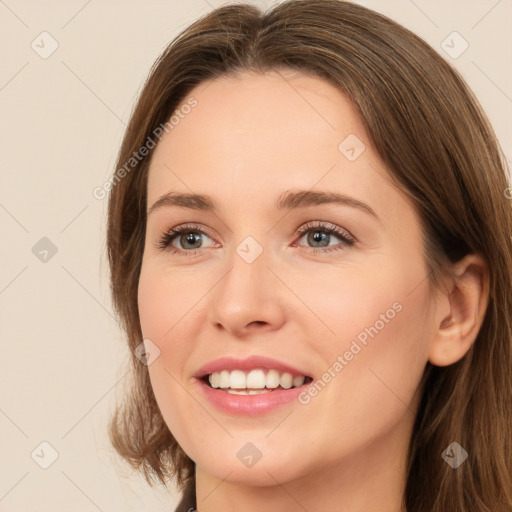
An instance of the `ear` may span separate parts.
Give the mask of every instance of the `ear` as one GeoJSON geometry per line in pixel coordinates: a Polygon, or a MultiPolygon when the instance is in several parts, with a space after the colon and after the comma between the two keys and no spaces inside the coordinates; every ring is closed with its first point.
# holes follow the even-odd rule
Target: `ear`
{"type": "Polygon", "coordinates": [[[455,279],[451,279],[447,282],[445,291],[439,293],[436,299],[436,321],[434,333],[429,349],[429,361],[435,366],[448,366],[462,359],[474,343],[483,321],[487,307],[489,296],[489,272],[485,262],[481,256],[474,254],[469,254],[454,265],[455,279]]]}

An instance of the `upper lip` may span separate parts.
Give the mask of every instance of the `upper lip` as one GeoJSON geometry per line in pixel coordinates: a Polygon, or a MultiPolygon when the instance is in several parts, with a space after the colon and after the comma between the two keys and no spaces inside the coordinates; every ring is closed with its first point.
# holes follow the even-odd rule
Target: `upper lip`
{"type": "Polygon", "coordinates": [[[200,368],[195,375],[196,378],[202,378],[212,373],[224,370],[241,370],[248,371],[254,369],[275,369],[282,372],[287,372],[293,375],[303,375],[310,378],[310,375],[304,371],[278,360],[263,356],[253,355],[243,359],[239,359],[231,357],[225,357],[214,360],[207,363],[200,368]]]}

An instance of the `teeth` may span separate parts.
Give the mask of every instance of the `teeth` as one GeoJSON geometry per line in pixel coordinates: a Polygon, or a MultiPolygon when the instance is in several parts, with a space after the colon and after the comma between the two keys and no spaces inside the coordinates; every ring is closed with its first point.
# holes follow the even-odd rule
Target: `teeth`
{"type": "Polygon", "coordinates": [[[283,373],[280,378],[280,384],[282,388],[288,389],[292,387],[293,380],[293,376],[289,373],[283,373]]]}
{"type": "Polygon", "coordinates": [[[247,372],[240,370],[234,370],[232,371],[224,370],[210,374],[209,379],[210,385],[214,388],[226,389],[230,394],[258,394],[268,392],[266,389],[275,389],[279,387],[286,389],[303,385],[306,377],[302,375],[295,376],[290,373],[286,372],[281,373],[273,368],[265,372],[263,369],[255,369],[247,372]]]}
{"type": "MultiPolygon", "coordinates": [[[[226,370],[224,370],[220,372],[219,381],[218,387],[222,388],[226,388],[230,387],[230,372],[226,370]]],[[[212,384],[211,380],[209,384],[212,384]]]]}
{"type": "Polygon", "coordinates": [[[213,388],[217,388],[221,386],[220,385],[221,377],[219,372],[215,372],[215,373],[210,375],[210,381],[211,385],[213,388]]]}
{"type": "Polygon", "coordinates": [[[280,379],[279,372],[276,370],[272,369],[267,372],[266,379],[266,387],[271,388],[277,388],[280,384],[280,379]]]}
{"type": "Polygon", "coordinates": [[[296,387],[303,385],[303,384],[305,380],[305,376],[295,376],[293,379],[293,386],[296,387]]]}
{"type": "MultiPolygon", "coordinates": [[[[261,389],[265,388],[266,384],[266,380],[265,373],[259,369],[255,369],[257,370],[252,370],[248,373],[246,383],[246,388],[257,389],[261,389]]],[[[232,385],[231,387],[236,387],[232,385]]]]}
{"type": "Polygon", "coordinates": [[[239,370],[233,370],[230,374],[230,383],[229,387],[231,388],[238,389],[242,389],[247,388],[246,384],[247,380],[246,375],[243,371],[239,370]]]}

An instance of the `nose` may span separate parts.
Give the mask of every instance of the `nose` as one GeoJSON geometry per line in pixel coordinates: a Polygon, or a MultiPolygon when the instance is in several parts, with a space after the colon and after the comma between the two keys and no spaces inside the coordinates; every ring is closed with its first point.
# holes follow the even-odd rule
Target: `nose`
{"type": "Polygon", "coordinates": [[[255,333],[261,333],[279,329],[285,321],[285,288],[277,277],[275,272],[269,268],[269,259],[264,251],[255,261],[248,263],[234,250],[228,264],[229,268],[211,292],[208,315],[210,323],[217,329],[224,330],[235,337],[242,337],[255,333]]]}

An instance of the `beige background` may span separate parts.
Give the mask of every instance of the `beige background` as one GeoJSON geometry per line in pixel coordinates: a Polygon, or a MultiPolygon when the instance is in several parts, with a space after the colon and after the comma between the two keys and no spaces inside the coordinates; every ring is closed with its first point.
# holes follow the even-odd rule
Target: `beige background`
{"type": "MultiPolygon", "coordinates": [[[[0,224],[2,239],[0,270],[1,351],[0,392],[0,511],[64,511],[85,512],[172,511],[177,498],[161,488],[150,489],[140,477],[131,474],[114,456],[104,432],[109,411],[122,394],[128,355],[119,329],[112,317],[104,246],[106,202],[95,199],[91,191],[110,175],[129,114],[151,64],[173,37],[191,21],[223,3],[219,0],[88,0],[58,1],[0,0],[1,65],[0,70],[1,145],[0,224]],[[51,240],[58,252],[42,263],[31,250],[43,236],[51,240]],[[30,45],[51,49],[49,36],[37,36],[46,30],[60,46],[45,60],[30,45]],[[58,452],[58,459],[45,470],[36,463],[50,462],[51,450],[40,443],[46,441],[58,452]]],[[[423,37],[460,70],[486,109],[507,157],[512,156],[512,73],[510,63],[512,52],[512,0],[388,0],[368,0],[359,2],[388,15],[423,37]],[[440,43],[455,30],[470,44],[462,55],[455,60],[445,53],[440,43]]],[[[260,5],[272,5],[264,0],[250,2],[260,5]]]]}

